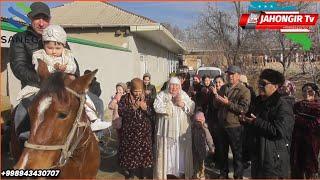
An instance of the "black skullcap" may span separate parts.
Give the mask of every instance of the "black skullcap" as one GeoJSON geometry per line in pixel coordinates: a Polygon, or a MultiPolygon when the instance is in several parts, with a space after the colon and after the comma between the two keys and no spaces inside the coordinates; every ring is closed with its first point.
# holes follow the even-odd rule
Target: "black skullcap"
{"type": "Polygon", "coordinates": [[[283,85],[283,84],[285,80],[285,79],[282,73],[279,72],[275,70],[271,69],[264,69],[261,73],[259,78],[262,79],[264,79],[272,83],[272,84],[283,85]]]}

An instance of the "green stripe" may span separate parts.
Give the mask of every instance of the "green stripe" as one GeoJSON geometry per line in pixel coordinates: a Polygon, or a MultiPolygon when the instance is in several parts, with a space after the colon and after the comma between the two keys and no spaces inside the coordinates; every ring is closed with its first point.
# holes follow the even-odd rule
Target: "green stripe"
{"type": "Polygon", "coordinates": [[[309,51],[311,49],[312,45],[312,40],[309,38],[308,33],[285,33],[285,36],[293,42],[302,46],[302,49],[305,51],[309,51]]]}
{"type": "Polygon", "coordinates": [[[1,29],[4,30],[15,32],[22,32],[26,30],[26,26],[20,29],[11,24],[7,22],[1,22],[1,29]]]}
{"type": "Polygon", "coordinates": [[[16,5],[18,7],[21,9],[27,14],[31,11],[30,7],[26,6],[27,5],[23,2],[17,2],[16,5]]]}
{"type": "Polygon", "coordinates": [[[122,51],[129,52],[130,52],[132,51],[126,48],[115,46],[109,44],[101,43],[96,42],[83,39],[76,38],[70,37],[68,37],[67,40],[69,42],[81,44],[95,47],[110,49],[122,51]]]}
{"type": "MultiPolygon", "coordinates": [[[[76,38],[70,37],[68,37],[67,40],[69,42],[86,45],[96,47],[108,49],[123,51],[128,52],[132,52],[132,51],[126,48],[121,47],[108,44],[102,43],[100,43],[83,39],[76,38]]],[[[11,24],[6,22],[1,22],[1,29],[13,32],[21,32],[25,31],[27,27],[21,28],[22,29],[17,28],[11,24]]]]}

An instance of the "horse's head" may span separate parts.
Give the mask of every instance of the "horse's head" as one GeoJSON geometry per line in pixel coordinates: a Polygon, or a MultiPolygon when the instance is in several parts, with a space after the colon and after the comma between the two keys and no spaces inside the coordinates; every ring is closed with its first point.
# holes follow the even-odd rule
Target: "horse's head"
{"type": "MultiPolygon", "coordinates": [[[[34,145],[46,146],[59,145],[64,145],[68,139],[67,137],[73,127],[76,118],[79,111],[81,95],[84,95],[97,71],[97,70],[73,80],[66,75],[58,72],[51,75],[42,83],[40,90],[28,110],[30,118],[31,128],[30,135],[28,143],[34,145]]],[[[18,169],[45,169],[54,166],[60,159],[62,150],[45,150],[27,147],[24,150],[18,162],[14,167],[18,169]]],[[[79,122],[88,122],[83,110],[80,115],[79,122]]],[[[44,74],[40,74],[40,77],[45,77],[44,74]]]]}

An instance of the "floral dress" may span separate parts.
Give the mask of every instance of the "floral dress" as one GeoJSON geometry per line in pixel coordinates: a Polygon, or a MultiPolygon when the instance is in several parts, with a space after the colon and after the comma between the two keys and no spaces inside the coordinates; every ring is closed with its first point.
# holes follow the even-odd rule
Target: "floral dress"
{"type": "Polygon", "coordinates": [[[119,162],[121,167],[128,169],[144,168],[151,167],[153,162],[152,151],[152,131],[150,118],[152,114],[152,110],[150,105],[149,100],[146,100],[148,106],[146,112],[140,108],[136,109],[133,105],[132,99],[132,95],[129,93],[122,97],[119,103],[119,116],[122,117],[122,124],[121,139],[119,146],[119,162]]]}
{"type": "Polygon", "coordinates": [[[310,175],[317,173],[318,167],[318,163],[317,158],[319,154],[320,146],[320,101],[318,100],[313,101],[309,102],[304,100],[299,102],[295,104],[294,109],[295,115],[296,115],[294,128],[292,140],[291,155],[291,165],[295,175],[293,178],[303,178],[303,174],[306,173],[310,175]]]}

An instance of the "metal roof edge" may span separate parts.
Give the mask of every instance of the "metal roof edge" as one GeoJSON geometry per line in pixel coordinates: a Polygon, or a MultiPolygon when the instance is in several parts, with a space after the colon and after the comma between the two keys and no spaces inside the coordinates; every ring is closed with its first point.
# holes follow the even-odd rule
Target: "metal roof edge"
{"type": "MultiPolygon", "coordinates": [[[[70,37],[68,37],[67,40],[69,42],[86,45],[96,47],[109,49],[123,51],[128,52],[132,52],[132,51],[126,48],[121,47],[108,44],[102,43],[100,43],[93,41],[82,39],[70,37]]],[[[15,27],[9,23],[5,22],[1,22],[1,30],[5,30],[13,32],[22,32],[26,30],[25,28],[20,29],[15,27]]]]}
{"type": "Polygon", "coordinates": [[[151,31],[163,31],[166,35],[167,36],[181,49],[182,49],[183,53],[187,52],[186,51],[185,47],[180,43],[178,41],[171,33],[171,32],[164,27],[164,26],[158,23],[155,25],[136,25],[130,26],[130,31],[133,32],[151,31]]]}

